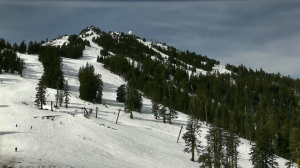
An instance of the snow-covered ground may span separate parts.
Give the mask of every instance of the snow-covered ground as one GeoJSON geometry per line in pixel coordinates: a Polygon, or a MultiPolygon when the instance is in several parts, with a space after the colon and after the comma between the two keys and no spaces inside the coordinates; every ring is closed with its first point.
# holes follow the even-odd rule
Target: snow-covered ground
{"type": "MultiPolygon", "coordinates": [[[[212,67],[212,71],[209,72],[212,73],[218,73],[222,74],[224,73],[231,74],[231,71],[226,69],[224,65],[214,65],[216,66],[212,67]]],[[[156,48],[152,47],[152,42],[148,41],[143,42],[145,41],[138,39],[136,40],[148,47],[152,49],[156,52],[161,54],[164,59],[168,59],[169,57],[169,56],[157,50],[156,48]]],[[[196,74],[200,74],[205,75],[207,74],[207,71],[197,68],[196,69],[196,74]]],[[[161,47],[166,50],[168,46],[158,43],[155,44],[161,47]]],[[[187,64],[179,60],[177,61],[179,61],[183,64],[187,65],[188,67],[192,67],[192,65],[187,64]]],[[[189,77],[192,73],[192,71],[191,70],[187,70],[187,72],[189,75],[189,77]]],[[[152,59],[155,59],[155,56],[151,56],[152,59]]],[[[204,64],[206,64],[206,62],[201,62],[204,64]]]]}
{"type": "Polygon", "coordinates": [[[43,44],[44,46],[47,45],[58,46],[62,46],[64,43],[66,45],[70,42],[68,40],[69,36],[65,35],[61,37],[45,43],[43,44]]]}
{"type": "MultiPolygon", "coordinates": [[[[125,83],[122,78],[103,68],[102,64],[95,62],[102,48],[98,46],[91,41],[92,36],[86,37],[91,43],[91,47],[86,47],[82,58],[77,60],[65,58],[63,60],[63,70],[65,78],[69,83],[71,91],[71,103],[68,108],[62,107],[53,111],[47,110],[41,110],[35,107],[34,103],[37,83],[43,72],[43,66],[38,60],[36,55],[19,54],[17,55],[26,61],[26,69],[24,69],[23,78],[15,74],[5,73],[0,75],[0,167],[7,165],[14,167],[37,167],[41,166],[50,167],[73,167],[96,168],[100,167],[147,168],[161,167],[168,168],[186,168],[199,167],[199,163],[190,161],[191,155],[183,152],[185,144],[182,138],[176,143],[178,135],[181,125],[186,125],[187,119],[187,115],[179,112],[178,118],[174,120],[172,125],[162,123],[161,119],[155,120],[153,114],[151,114],[151,101],[147,99],[143,98],[143,108],[141,114],[134,112],[134,118],[130,119],[128,115],[121,112],[117,125],[116,121],[118,109],[123,109],[124,105],[116,101],[116,88],[125,83]],[[85,65],[87,62],[95,67],[95,72],[101,74],[104,83],[103,98],[103,104],[93,104],[79,99],[79,82],[77,78],[77,74],[80,67],[85,65]],[[82,107],[89,109],[93,109],[93,113],[89,119],[84,117],[82,111],[82,107]],[[99,107],[98,118],[95,118],[95,107],[99,107]],[[15,153],[15,147],[19,149],[15,153]]],[[[240,167],[252,167],[249,158],[250,146],[248,141],[242,139],[242,143],[238,150],[241,152],[239,163],[240,167]]],[[[44,107],[50,110],[50,101],[55,102],[54,95],[57,91],[52,89],[47,89],[47,106],[44,107]]],[[[203,124],[201,141],[204,141],[208,128],[203,124]]],[[[278,159],[280,167],[283,167],[285,159],[278,159]]]]}
{"type": "MultiPolygon", "coordinates": [[[[96,63],[96,57],[99,52],[100,48],[90,47],[86,47],[83,58],[79,60],[63,58],[63,69],[65,77],[68,81],[71,88],[71,103],[67,109],[63,107],[54,111],[46,110],[40,110],[34,106],[34,103],[37,83],[43,72],[43,66],[37,59],[36,55],[17,54],[25,60],[27,67],[24,71],[24,77],[7,73],[0,75],[0,121],[0,166],[9,165],[13,167],[26,166],[36,167],[41,166],[49,167],[53,166],[66,167],[140,167],[198,167],[197,163],[189,161],[190,155],[183,152],[184,144],[182,140],[178,143],[176,142],[181,123],[185,124],[187,119],[186,115],[180,114],[178,119],[176,119],[172,125],[167,124],[163,124],[161,120],[156,121],[151,113],[151,103],[149,99],[144,99],[144,106],[141,114],[135,113],[132,121],[128,115],[121,111],[118,124],[115,124],[117,113],[117,109],[124,108],[123,104],[116,102],[116,88],[125,82],[120,77],[113,74],[103,68],[101,64],[96,63]],[[80,67],[88,63],[95,66],[95,71],[101,74],[104,83],[103,98],[103,102],[107,107],[103,105],[94,105],[91,103],[80,100],[78,91],[79,85],[76,75],[80,67]],[[81,107],[92,108],[94,111],[90,119],[83,117],[81,107]],[[99,108],[98,119],[95,118],[95,110],[97,106],[99,108]],[[18,147],[18,152],[14,152],[15,147],[18,147]]],[[[52,89],[47,89],[47,101],[55,100],[54,95],[56,91],[52,89]]],[[[50,108],[50,102],[48,102],[46,108],[50,108]]]]}

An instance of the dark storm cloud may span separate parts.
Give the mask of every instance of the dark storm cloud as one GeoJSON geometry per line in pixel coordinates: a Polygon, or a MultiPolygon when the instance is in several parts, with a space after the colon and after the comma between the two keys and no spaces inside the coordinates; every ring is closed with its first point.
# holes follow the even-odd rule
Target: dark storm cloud
{"type": "Polygon", "coordinates": [[[27,41],[51,39],[63,34],[77,34],[84,28],[90,25],[94,25],[105,31],[120,31],[127,32],[131,30],[137,35],[141,37],[150,38],[172,45],[182,50],[194,51],[215,59],[220,60],[222,64],[228,63],[238,65],[242,63],[246,66],[255,69],[261,67],[267,71],[273,73],[279,72],[284,75],[290,74],[293,77],[300,77],[300,68],[298,68],[299,57],[300,31],[300,2],[294,1],[267,1],[191,1],[187,2],[179,1],[150,2],[122,1],[114,2],[100,1],[0,1],[0,36],[10,41],[19,43],[23,40],[27,41]]]}

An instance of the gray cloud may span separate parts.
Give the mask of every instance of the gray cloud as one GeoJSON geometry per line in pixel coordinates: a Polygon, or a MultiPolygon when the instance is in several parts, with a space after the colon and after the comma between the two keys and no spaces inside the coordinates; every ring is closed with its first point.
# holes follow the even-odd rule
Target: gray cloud
{"type": "Polygon", "coordinates": [[[221,61],[222,65],[228,63],[238,65],[242,63],[246,66],[255,69],[261,67],[267,71],[273,73],[279,72],[284,75],[290,75],[295,78],[300,77],[300,69],[297,64],[300,52],[298,45],[300,41],[300,2],[296,1],[267,1],[205,1],[197,2],[193,1],[185,2],[181,1],[175,2],[134,2],[80,1],[0,1],[0,36],[10,41],[19,43],[23,40],[29,41],[34,40],[40,41],[47,38],[51,39],[63,34],[77,34],[84,28],[90,25],[94,25],[105,31],[120,31],[127,32],[131,30],[140,37],[153,38],[183,50],[193,51],[221,61]]]}

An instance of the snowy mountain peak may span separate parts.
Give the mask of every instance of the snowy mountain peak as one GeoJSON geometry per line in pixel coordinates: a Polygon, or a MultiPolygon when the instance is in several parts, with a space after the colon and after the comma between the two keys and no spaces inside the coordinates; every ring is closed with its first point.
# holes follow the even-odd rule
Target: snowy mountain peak
{"type": "Polygon", "coordinates": [[[80,32],[79,36],[82,36],[80,37],[87,35],[96,34],[100,35],[101,31],[98,27],[92,26],[88,26],[90,27],[87,27],[80,32]]]}
{"type": "Polygon", "coordinates": [[[52,41],[47,42],[41,45],[45,46],[47,45],[58,46],[62,46],[63,44],[67,45],[69,43],[68,39],[69,37],[68,35],[64,35],[62,36],[57,38],[52,40],[52,41]]]}

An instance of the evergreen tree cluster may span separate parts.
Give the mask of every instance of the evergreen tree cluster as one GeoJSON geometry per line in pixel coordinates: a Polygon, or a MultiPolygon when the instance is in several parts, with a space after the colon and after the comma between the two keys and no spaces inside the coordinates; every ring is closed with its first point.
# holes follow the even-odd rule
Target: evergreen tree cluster
{"type": "MultiPolygon", "coordinates": [[[[275,74],[267,73],[261,69],[255,71],[242,65],[237,67],[230,65],[226,65],[226,68],[235,72],[231,74],[222,74],[194,75],[196,74],[188,75],[187,71],[190,67],[180,66],[176,66],[173,61],[151,57],[146,50],[141,53],[131,51],[130,47],[137,47],[133,43],[125,49],[121,49],[113,46],[122,46],[123,41],[129,40],[135,37],[119,34],[118,38],[114,38],[109,34],[102,38],[93,39],[95,42],[102,46],[105,50],[118,53],[114,56],[102,56],[98,58],[99,62],[103,63],[105,68],[118,75],[122,76],[125,80],[135,84],[136,88],[142,91],[144,96],[153,100],[154,116],[159,116],[158,104],[165,104],[166,107],[173,107],[173,109],[190,114],[191,94],[195,94],[195,107],[193,107],[197,113],[196,117],[203,121],[214,124],[215,120],[221,121],[220,127],[228,132],[230,123],[235,123],[236,129],[231,133],[250,140],[250,142],[258,140],[258,136],[257,131],[266,125],[268,131],[271,132],[272,143],[275,154],[288,159],[292,158],[290,148],[290,133],[294,127],[300,128],[299,102],[300,80],[295,80],[279,74],[275,74]]],[[[192,53],[184,52],[185,58],[180,60],[187,64],[193,65],[193,61],[199,59],[194,67],[205,69],[200,65],[202,61],[212,65],[220,63],[218,61],[208,60],[192,53]]],[[[172,55],[169,51],[176,51],[169,46],[168,50],[161,49],[165,54],[172,55]]],[[[179,60],[179,55],[173,60],[179,60]]],[[[174,54],[180,55],[178,50],[174,54]]]]}
{"type": "Polygon", "coordinates": [[[272,134],[268,131],[267,126],[262,126],[264,127],[260,127],[256,132],[256,140],[254,145],[252,145],[251,150],[251,160],[254,167],[255,168],[269,168],[278,167],[278,163],[276,161],[275,150],[275,146],[272,141],[272,134]]]}
{"type": "Polygon", "coordinates": [[[134,118],[133,117],[132,111],[136,111],[141,113],[142,108],[143,106],[142,95],[130,82],[128,85],[122,84],[124,85],[119,86],[117,90],[116,89],[117,95],[117,101],[122,102],[124,102],[125,106],[125,111],[126,113],[130,113],[130,118],[134,118]]]}
{"type": "Polygon", "coordinates": [[[62,59],[59,54],[59,47],[49,46],[43,46],[40,48],[38,60],[43,63],[44,71],[41,81],[42,79],[43,84],[48,87],[51,88],[57,88],[62,89],[63,87],[64,82],[64,78],[62,70],[62,59]]]}
{"type": "Polygon", "coordinates": [[[80,84],[79,90],[80,96],[81,99],[92,102],[97,103],[101,103],[102,99],[103,82],[100,74],[95,74],[95,70],[93,66],[87,63],[85,67],[81,67],[79,70],[78,76],[80,84]]]}
{"type": "Polygon", "coordinates": [[[20,43],[20,47],[19,45],[17,52],[18,51],[21,53],[26,53],[27,49],[27,45],[24,40],[20,43]]]}
{"type": "Polygon", "coordinates": [[[12,45],[7,41],[6,43],[5,40],[2,38],[0,38],[0,49],[4,49],[4,48],[12,50],[15,52],[26,53],[27,49],[27,44],[26,46],[25,40],[22,41],[19,46],[15,43],[12,45]]]}
{"type": "Polygon", "coordinates": [[[41,48],[41,44],[35,41],[35,42],[30,41],[28,45],[27,53],[30,54],[39,54],[40,48],[41,48]]]}
{"type": "Polygon", "coordinates": [[[212,67],[215,65],[219,65],[221,63],[220,62],[214,59],[211,59],[206,56],[202,56],[201,54],[197,54],[194,52],[185,51],[181,51],[175,48],[176,47],[169,46],[165,49],[159,45],[155,45],[158,43],[153,43],[152,41],[152,46],[158,50],[159,51],[169,56],[168,59],[169,62],[178,66],[183,66],[193,71],[194,73],[196,70],[196,68],[205,70],[206,71],[212,71],[212,67]]]}
{"type": "Polygon", "coordinates": [[[90,46],[90,45],[89,41],[85,40],[85,41],[77,35],[70,35],[68,39],[69,43],[67,45],[65,44],[62,45],[60,49],[60,55],[64,57],[75,59],[82,57],[83,51],[85,49],[85,45],[90,46]]]}
{"type": "Polygon", "coordinates": [[[22,71],[25,65],[24,61],[18,57],[17,58],[17,54],[14,51],[5,49],[5,50],[0,51],[0,73],[1,75],[3,69],[5,73],[6,72],[9,72],[14,73],[16,71],[20,74],[22,74],[22,71]]]}
{"type": "Polygon", "coordinates": [[[216,126],[212,126],[209,130],[209,131],[206,137],[207,145],[206,147],[202,147],[200,156],[199,157],[198,161],[200,164],[200,168],[211,167],[219,168],[223,167],[238,168],[238,163],[239,153],[237,150],[238,145],[239,147],[240,140],[239,140],[237,135],[233,134],[234,133],[227,132],[222,128],[216,126]]]}
{"type": "Polygon", "coordinates": [[[90,27],[87,27],[80,32],[80,35],[82,35],[86,36],[88,31],[92,30],[93,31],[97,34],[101,34],[101,30],[97,27],[93,26],[88,26],[90,27]]]}
{"type": "MultiPolygon", "coordinates": [[[[299,143],[295,139],[299,135],[299,131],[293,131],[299,129],[300,120],[299,119],[299,80],[295,80],[278,74],[271,74],[265,73],[262,69],[258,71],[249,70],[241,65],[233,68],[237,69],[236,74],[229,75],[225,74],[212,75],[195,77],[189,78],[197,81],[196,90],[196,98],[197,104],[195,108],[190,103],[189,108],[196,111],[196,117],[203,121],[210,123],[233,134],[250,140],[250,142],[255,141],[252,145],[251,152],[251,161],[255,167],[277,167],[276,155],[289,159],[290,163],[299,161],[299,143]]],[[[214,161],[203,157],[199,160],[214,163],[214,161]]],[[[212,153],[212,149],[207,149],[208,152],[212,153]]],[[[225,164],[229,161],[225,161],[221,164],[225,164]]],[[[194,101],[191,96],[190,102],[194,101]]]]}
{"type": "Polygon", "coordinates": [[[3,39],[0,39],[0,74],[2,73],[2,69],[5,72],[9,72],[14,73],[16,70],[22,77],[22,72],[25,67],[25,63],[24,60],[23,60],[18,57],[17,56],[16,52],[12,50],[10,44],[3,39]]]}
{"type": "Polygon", "coordinates": [[[4,48],[8,49],[12,49],[12,45],[7,41],[4,40],[6,39],[0,38],[0,49],[6,49],[4,48]]]}
{"type": "Polygon", "coordinates": [[[102,56],[106,56],[108,51],[113,53],[117,55],[125,56],[133,59],[137,61],[142,61],[143,59],[146,55],[151,56],[149,55],[154,56],[158,59],[161,60],[163,59],[161,55],[143,44],[136,40],[136,38],[131,35],[125,34],[124,33],[116,34],[111,32],[107,33],[103,31],[99,35],[102,37],[94,38],[93,41],[94,42],[100,46],[102,46],[104,51],[102,51],[102,54],[100,53],[102,56]]]}

